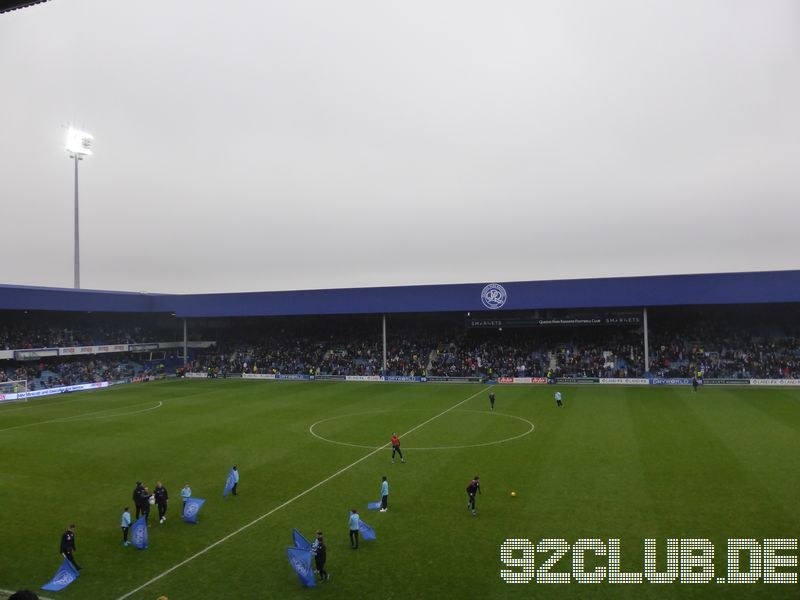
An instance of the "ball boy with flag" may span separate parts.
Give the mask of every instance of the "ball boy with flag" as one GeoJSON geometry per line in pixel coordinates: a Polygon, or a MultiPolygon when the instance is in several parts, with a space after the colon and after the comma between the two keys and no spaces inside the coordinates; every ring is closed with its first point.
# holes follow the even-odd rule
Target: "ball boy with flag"
{"type": "Polygon", "coordinates": [[[386,512],[388,509],[388,503],[389,487],[387,477],[383,476],[382,480],[381,489],[381,505],[380,512],[386,512]]]}

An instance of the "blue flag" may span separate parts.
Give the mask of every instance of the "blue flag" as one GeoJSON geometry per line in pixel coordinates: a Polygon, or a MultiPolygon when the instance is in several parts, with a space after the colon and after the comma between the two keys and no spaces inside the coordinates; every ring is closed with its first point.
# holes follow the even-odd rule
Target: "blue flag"
{"type": "Polygon", "coordinates": [[[79,575],[79,573],[69,560],[65,558],[50,582],[42,586],[41,589],[49,591],[59,591],[65,588],[73,582],[79,575]]]}
{"type": "Polygon", "coordinates": [[[359,519],[359,529],[361,533],[364,540],[373,540],[377,537],[373,529],[364,522],[359,519]]]}
{"type": "Polygon", "coordinates": [[[133,523],[131,527],[131,537],[133,545],[138,549],[143,550],[148,548],[148,527],[144,516],[142,516],[133,523]]]}
{"type": "Polygon", "coordinates": [[[368,503],[368,509],[371,510],[378,510],[381,506],[381,501],[376,501],[378,502],[374,502],[368,503]]]}
{"type": "Polygon", "coordinates": [[[311,564],[311,553],[307,550],[296,548],[287,548],[287,554],[290,564],[297,574],[303,586],[308,587],[315,587],[316,583],[316,579],[311,564]]]}
{"type": "Polygon", "coordinates": [[[235,471],[231,469],[227,477],[223,494],[223,497],[225,497],[229,494],[236,482],[236,476],[235,471]]]}
{"type": "Polygon", "coordinates": [[[197,523],[197,514],[204,503],[206,499],[192,498],[191,497],[186,499],[183,515],[184,520],[189,523],[197,523]]]}
{"type": "Polygon", "coordinates": [[[296,548],[310,551],[312,546],[308,541],[297,529],[293,529],[293,542],[296,548]]]}

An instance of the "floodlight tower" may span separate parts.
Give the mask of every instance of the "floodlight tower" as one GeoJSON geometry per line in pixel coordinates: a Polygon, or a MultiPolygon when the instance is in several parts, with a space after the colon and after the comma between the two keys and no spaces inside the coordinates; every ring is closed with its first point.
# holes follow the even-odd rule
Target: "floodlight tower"
{"type": "Polygon", "coordinates": [[[78,164],[84,157],[92,154],[91,145],[94,137],[89,133],[70,127],[67,134],[66,145],[70,158],[74,160],[74,289],[80,289],[80,259],[79,236],[79,205],[78,164]]]}

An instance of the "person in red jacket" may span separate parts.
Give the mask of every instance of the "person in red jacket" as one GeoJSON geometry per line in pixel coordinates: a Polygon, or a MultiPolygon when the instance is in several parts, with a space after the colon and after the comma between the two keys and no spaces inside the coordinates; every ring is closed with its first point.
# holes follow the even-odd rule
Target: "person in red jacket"
{"type": "Polygon", "coordinates": [[[395,454],[398,453],[402,464],[404,460],[403,454],[400,448],[400,442],[399,438],[394,431],[391,438],[392,450],[392,463],[396,462],[395,461],[395,454]]]}

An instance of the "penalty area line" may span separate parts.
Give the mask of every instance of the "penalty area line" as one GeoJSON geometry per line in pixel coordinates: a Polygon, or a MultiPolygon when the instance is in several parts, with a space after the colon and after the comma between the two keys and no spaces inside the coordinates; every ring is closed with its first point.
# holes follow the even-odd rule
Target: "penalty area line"
{"type": "MultiPolygon", "coordinates": [[[[139,592],[183,566],[206,553],[212,549],[256,524],[321,486],[389,446],[390,441],[382,446],[377,448],[350,464],[344,467],[300,493],[253,520],[221,538],[196,553],[157,575],[138,587],[117,598],[117,600],[124,600],[139,592]]],[[[448,413],[494,386],[488,386],[421,423],[404,433],[403,437],[410,434],[436,419],[448,413]]]]}
{"type": "Polygon", "coordinates": [[[0,429],[0,432],[8,431],[31,427],[39,425],[55,423],[65,423],[67,424],[84,420],[94,420],[112,418],[139,414],[157,409],[163,407],[163,401],[158,401],[157,405],[149,408],[131,412],[123,413],[119,413],[103,416],[92,416],[124,408],[135,408],[152,402],[143,403],[130,406],[115,407],[67,417],[63,417],[44,421],[39,421],[0,429]]]}

